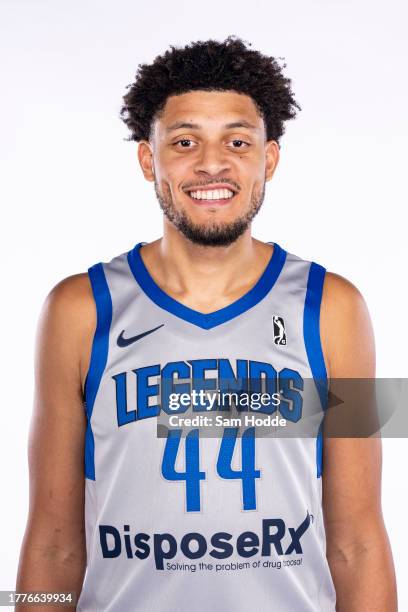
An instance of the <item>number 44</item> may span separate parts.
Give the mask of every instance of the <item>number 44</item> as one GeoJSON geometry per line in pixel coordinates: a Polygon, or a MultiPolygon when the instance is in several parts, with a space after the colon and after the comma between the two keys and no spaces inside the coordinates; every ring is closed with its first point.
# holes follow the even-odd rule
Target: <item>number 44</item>
{"type": "MultiPolygon", "coordinates": [[[[242,488],[243,510],[256,510],[256,499],[255,488],[256,478],[260,478],[260,470],[255,469],[255,427],[250,427],[243,432],[241,440],[241,470],[232,469],[232,461],[238,434],[238,428],[225,428],[221,443],[216,467],[218,475],[225,480],[238,479],[242,480],[242,488]]],[[[176,471],[175,466],[181,438],[181,429],[169,431],[164,451],[162,465],[162,476],[169,481],[185,481],[186,489],[186,507],[188,512],[201,510],[200,481],[206,478],[205,472],[200,471],[199,448],[199,429],[194,429],[185,437],[185,471],[176,471]]]]}

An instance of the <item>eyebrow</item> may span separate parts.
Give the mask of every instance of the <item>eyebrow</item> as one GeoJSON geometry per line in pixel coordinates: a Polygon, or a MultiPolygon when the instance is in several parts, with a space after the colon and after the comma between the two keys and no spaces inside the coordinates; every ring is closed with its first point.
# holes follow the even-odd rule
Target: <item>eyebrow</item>
{"type": "MultiPolygon", "coordinates": [[[[180,121],[173,124],[166,128],[166,132],[174,131],[180,129],[201,129],[201,126],[198,124],[188,122],[184,122],[180,121]]],[[[254,125],[245,120],[239,120],[234,122],[223,125],[225,129],[242,128],[246,128],[250,130],[258,130],[257,126],[254,125]]]]}

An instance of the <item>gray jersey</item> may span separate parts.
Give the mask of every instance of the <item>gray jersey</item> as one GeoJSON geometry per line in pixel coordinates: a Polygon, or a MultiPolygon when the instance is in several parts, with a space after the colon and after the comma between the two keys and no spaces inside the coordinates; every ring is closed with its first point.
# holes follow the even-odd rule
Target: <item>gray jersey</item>
{"type": "Polygon", "coordinates": [[[232,304],[208,314],[200,313],[169,296],[157,285],[142,261],[141,244],[105,263],[94,264],[88,271],[96,304],[97,322],[85,391],[87,422],[85,445],[86,500],[85,505],[87,569],[77,608],[81,612],[187,612],[273,610],[280,612],[335,612],[336,596],[327,560],[322,508],[322,446],[321,417],[327,404],[327,375],[320,341],[319,318],[325,268],[288,253],[275,243],[271,259],[255,286],[232,304]],[[228,382],[262,381],[266,389],[281,392],[280,403],[239,409],[246,419],[257,413],[269,418],[280,416],[291,428],[310,417],[316,427],[314,436],[282,437],[276,433],[259,437],[251,420],[241,428],[224,425],[225,407],[215,401],[214,406],[200,405],[204,395],[228,382]],[[203,427],[192,427],[185,436],[178,428],[157,427],[162,417],[179,419],[187,413],[187,403],[172,404],[173,398],[194,397],[188,415],[219,417],[216,435],[206,435],[203,427]],[[302,391],[309,378],[319,405],[317,422],[302,391]]]}

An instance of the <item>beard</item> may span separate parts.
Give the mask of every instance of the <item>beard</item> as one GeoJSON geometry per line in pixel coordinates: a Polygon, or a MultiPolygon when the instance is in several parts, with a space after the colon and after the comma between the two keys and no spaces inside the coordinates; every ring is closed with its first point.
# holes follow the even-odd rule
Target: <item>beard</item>
{"type": "Polygon", "coordinates": [[[240,217],[231,222],[227,222],[207,224],[199,224],[192,222],[184,209],[176,210],[169,188],[165,193],[160,192],[159,187],[155,179],[154,184],[156,196],[163,212],[169,221],[189,240],[195,244],[205,246],[228,246],[237,240],[248,228],[253,219],[259,211],[264,200],[265,194],[265,182],[263,183],[262,188],[258,193],[254,191],[251,197],[250,207],[247,212],[240,217]]]}

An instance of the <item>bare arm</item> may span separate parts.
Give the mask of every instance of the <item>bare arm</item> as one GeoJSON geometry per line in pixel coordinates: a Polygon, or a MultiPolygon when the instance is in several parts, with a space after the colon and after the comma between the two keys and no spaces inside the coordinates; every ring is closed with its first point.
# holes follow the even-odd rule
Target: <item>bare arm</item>
{"type": "MultiPolygon", "coordinates": [[[[329,437],[324,439],[323,472],[323,509],[327,539],[327,556],[337,594],[337,612],[395,612],[397,608],[396,584],[392,555],[383,519],[381,505],[381,441],[380,437],[342,438],[329,437]]],[[[330,378],[375,378],[375,350],[373,333],[369,315],[363,298],[355,287],[340,276],[327,274],[322,300],[321,327],[323,349],[330,378]]]]}
{"type": "MultiPolygon", "coordinates": [[[[75,591],[79,597],[85,570],[86,558],[84,522],[84,441],[86,422],[82,391],[84,374],[89,361],[93,330],[96,323],[96,315],[90,285],[86,274],[81,274],[67,278],[56,286],[47,297],[42,310],[37,331],[35,369],[35,393],[28,449],[30,488],[28,520],[20,554],[16,588],[17,593],[36,590],[55,592],[75,591]]],[[[35,610],[60,610],[61,606],[36,607],[35,610]]],[[[17,610],[33,610],[33,606],[19,605],[17,610]]]]}

